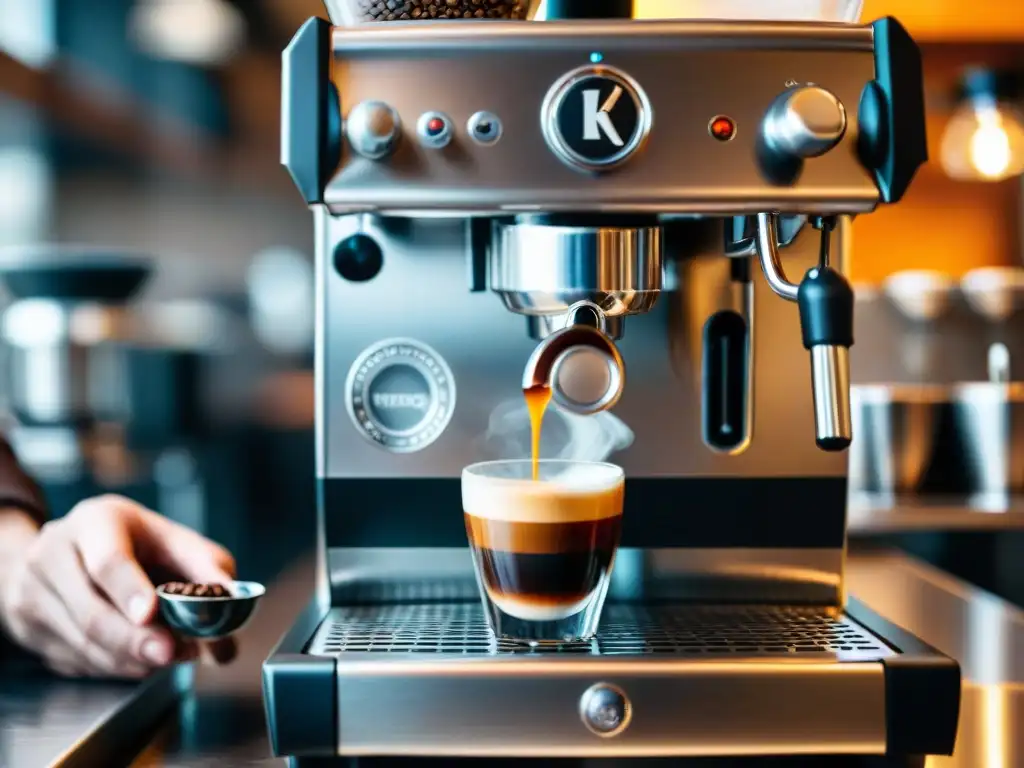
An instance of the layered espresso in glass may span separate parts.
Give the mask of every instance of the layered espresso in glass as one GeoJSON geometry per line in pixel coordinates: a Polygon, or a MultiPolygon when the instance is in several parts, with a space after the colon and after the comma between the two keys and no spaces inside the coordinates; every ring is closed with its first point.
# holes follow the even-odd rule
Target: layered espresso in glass
{"type": "Polygon", "coordinates": [[[532,459],[478,463],[463,470],[462,493],[465,522],[478,580],[490,626],[498,639],[532,644],[583,641],[591,638],[597,629],[620,536],[625,478],[621,468],[608,463],[547,460],[538,461],[536,480],[532,459]]]}

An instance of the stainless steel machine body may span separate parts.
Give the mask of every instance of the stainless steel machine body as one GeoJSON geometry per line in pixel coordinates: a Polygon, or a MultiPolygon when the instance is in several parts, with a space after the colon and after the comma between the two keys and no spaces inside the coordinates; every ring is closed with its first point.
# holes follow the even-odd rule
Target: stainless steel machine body
{"type": "Polygon", "coordinates": [[[850,216],[899,199],[925,153],[917,47],[893,19],[870,25],[601,21],[395,23],[344,30],[311,20],[285,54],[284,161],[315,215],[318,278],[317,463],[320,503],[318,595],[264,666],[264,691],[275,752],[301,759],[334,755],[585,757],[786,754],[902,755],[951,752],[960,693],[957,665],[847,599],[843,584],[847,458],[849,404],[842,313],[820,312],[804,298],[829,274],[840,292],[850,216]],[[522,391],[526,361],[552,378],[558,404],[544,420],[543,456],[616,461],[628,476],[623,535],[603,626],[593,643],[556,652],[513,652],[488,638],[466,546],[458,485],[461,469],[476,460],[528,456],[529,426],[522,391]],[[565,323],[591,327],[594,344],[555,348],[565,323]]]}

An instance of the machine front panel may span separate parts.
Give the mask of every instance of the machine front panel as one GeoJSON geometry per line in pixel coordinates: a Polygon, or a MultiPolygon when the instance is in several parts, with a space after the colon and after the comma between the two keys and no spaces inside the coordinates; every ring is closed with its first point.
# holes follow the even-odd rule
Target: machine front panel
{"type": "MultiPolygon", "coordinates": [[[[390,157],[368,160],[343,141],[340,166],[327,187],[323,199],[333,210],[570,211],[743,212],[765,211],[863,212],[873,210],[880,197],[874,181],[857,157],[858,105],[865,86],[875,77],[871,29],[850,26],[733,24],[727,25],[644,22],[548,24],[418,25],[416,37],[403,28],[335,30],[333,78],[350,134],[352,110],[361,103],[383,100],[401,119],[400,137],[390,157]],[[583,73],[608,71],[631,82],[648,103],[642,110],[651,124],[637,151],[608,173],[588,173],[561,161],[544,136],[545,100],[564,76],[583,67],[583,73]],[[834,149],[804,162],[795,179],[771,180],[757,161],[763,120],[773,101],[791,87],[810,83],[831,91],[846,108],[846,134],[834,149]],[[450,122],[451,141],[443,150],[427,146],[416,131],[420,116],[437,112],[450,122]],[[482,111],[491,113],[500,127],[500,139],[481,143],[473,134],[471,117],[482,111]],[[721,115],[735,123],[735,136],[727,142],[714,137],[708,127],[721,115]]],[[[582,102],[566,112],[567,130],[584,138],[588,116],[582,102]]],[[[628,93],[607,109],[613,118],[636,111],[628,93]]],[[[597,146],[611,135],[594,113],[588,129],[597,146]]]]}
{"type": "MultiPolygon", "coordinates": [[[[324,454],[320,474],[326,478],[458,478],[465,466],[476,461],[529,457],[529,424],[521,387],[523,367],[536,342],[527,335],[527,318],[508,311],[491,291],[470,292],[467,285],[468,259],[464,222],[383,220],[356,216],[327,219],[322,246],[327,254],[324,273],[326,374],[322,394],[324,454]],[[391,340],[434,351],[454,383],[450,421],[424,445],[381,445],[353,415],[353,399],[366,389],[351,382],[352,372],[365,352],[391,340]],[[335,245],[358,231],[369,235],[383,247],[383,266],[371,282],[344,280],[329,264],[335,245]]],[[[703,442],[701,424],[702,331],[714,309],[729,305],[729,262],[721,257],[689,258],[675,265],[677,287],[663,291],[651,313],[626,318],[624,336],[618,345],[625,361],[627,380],[622,399],[612,411],[581,417],[552,404],[544,421],[542,455],[547,458],[615,461],[623,466],[628,478],[837,478],[846,475],[846,455],[821,452],[815,445],[808,356],[801,343],[797,306],[774,295],[755,269],[753,440],[738,456],[713,451],[703,442]]],[[[411,378],[384,382],[378,402],[369,404],[372,419],[401,433],[436,407],[437,388],[408,366],[411,378]]],[[[786,250],[786,266],[792,275],[802,274],[816,258],[817,233],[811,229],[786,250]]],[[[721,222],[706,224],[718,234],[721,222]]]]}
{"type": "MultiPolygon", "coordinates": [[[[321,213],[324,308],[320,472],[326,539],[329,547],[464,547],[459,484],[462,468],[477,461],[529,457],[529,423],[521,386],[523,365],[536,343],[527,336],[527,318],[509,312],[492,291],[469,291],[467,229],[464,221],[382,219],[366,216],[333,217],[321,213]],[[382,265],[374,279],[359,283],[341,278],[332,260],[338,244],[355,235],[368,236],[381,246],[382,265]]],[[[701,419],[704,325],[715,310],[735,303],[729,263],[716,249],[722,221],[695,222],[678,235],[670,289],[664,290],[652,312],[627,318],[619,347],[625,360],[627,381],[621,402],[612,410],[589,416],[574,415],[552,404],[543,424],[542,457],[619,462],[628,477],[623,546],[823,552],[819,566],[828,576],[823,591],[836,596],[841,566],[829,553],[842,551],[845,527],[846,455],[822,452],[814,445],[808,357],[801,344],[797,307],[776,297],[754,271],[753,429],[750,444],[735,454],[713,450],[704,442],[701,419]]],[[[787,249],[787,269],[798,275],[813,263],[818,241],[813,230],[787,249]]],[[[782,560],[795,567],[801,558],[795,554],[782,560]]],[[[681,570],[700,570],[687,559],[681,570]]],[[[780,559],[771,555],[760,559],[762,565],[780,559]]]]}

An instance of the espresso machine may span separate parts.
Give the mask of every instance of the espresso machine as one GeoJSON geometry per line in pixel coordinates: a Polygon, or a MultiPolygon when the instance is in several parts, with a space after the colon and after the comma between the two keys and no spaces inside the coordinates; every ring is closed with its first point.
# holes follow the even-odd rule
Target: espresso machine
{"type": "Polygon", "coordinates": [[[917,47],[898,21],[632,20],[631,2],[547,2],[545,21],[532,20],[537,2],[366,3],[327,0],[331,21],[309,20],[284,53],[283,162],[314,214],[317,259],[316,466],[319,500],[317,595],[264,664],[264,695],[273,751],[299,765],[365,757],[596,758],[841,755],[886,762],[953,751],[961,682],[957,664],[845,594],[844,577],[852,292],[844,276],[851,218],[900,199],[926,155],[921,61],[917,47]],[[594,642],[522,652],[489,637],[473,575],[460,502],[460,470],[475,461],[529,456],[529,425],[522,388],[538,382],[552,386],[555,404],[545,418],[542,457],[615,461],[627,473],[622,540],[600,629],[594,642]],[[470,18],[441,10],[465,5],[470,18]]]}

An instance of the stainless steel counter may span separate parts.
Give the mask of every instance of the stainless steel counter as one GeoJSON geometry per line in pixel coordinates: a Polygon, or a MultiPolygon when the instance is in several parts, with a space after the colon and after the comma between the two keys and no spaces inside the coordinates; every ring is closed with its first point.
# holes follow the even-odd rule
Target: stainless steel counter
{"type": "Polygon", "coordinates": [[[995,531],[1024,529],[1024,501],[1021,497],[1000,495],[965,498],[955,497],[929,497],[856,494],[850,497],[848,512],[849,533],[853,536],[928,531],[995,531]]]}
{"type": "MultiPolygon", "coordinates": [[[[962,662],[965,685],[957,752],[953,758],[930,758],[928,768],[1017,768],[1024,765],[1024,612],[992,596],[902,554],[889,551],[852,553],[848,562],[850,591],[881,614],[962,662]]],[[[259,689],[259,665],[283,630],[293,620],[308,596],[313,572],[308,558],[284,575],[270,588],[259,613],[243,634],[243,652],[232,668],[196,670],[195,693],[186,696],[131,765],[139,767],[204,768],[282,766],[282,762],[269,757],[259,689]]],[[[0,679],[0,763],[3,768],[37,768],[56,760],[112,713],[112,705],[126,690],[117,686],[91,686],[57,681],[37,682],[34,694],[23,683],[21,699],[6,692],[8,682],[0,679]]],[[[822,762],[775,762],[769,765],[821,766],[822,762]]],[[[759,762],[718,762],[713,766],[763,764],[759,762]]]]}
{"type": "Polygon", "coordinates": [[[961,663],[964,686],[956,754],[950,758],[930,758],[928,768],[1017,768],[1024,765],[1024,611],[912,558],[891,551],[874,554],[862,552],[848,559],[848,589],[884,617],[894,621],[961,663]]]}

